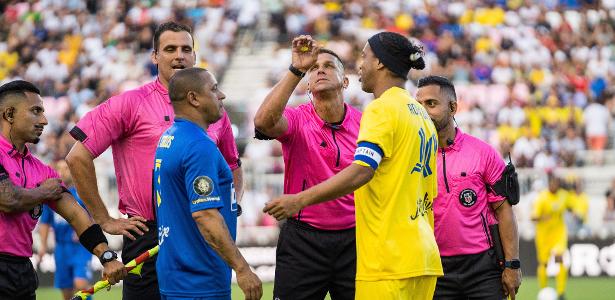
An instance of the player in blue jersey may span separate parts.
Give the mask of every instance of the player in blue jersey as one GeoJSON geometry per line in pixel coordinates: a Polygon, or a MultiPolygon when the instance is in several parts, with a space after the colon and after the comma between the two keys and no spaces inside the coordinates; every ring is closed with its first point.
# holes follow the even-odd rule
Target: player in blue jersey
{"type": "MultiPolygon", "coordinates": [[[[54,277],[54,287],[61,289],[64,300],[69,300],[77,290],[88,288],[92,275],[90,267],[90,262],[92,258],[92,254],[79,242],[79,238],[69,223],[63,218],[52,210],[46,205],[44,205],[39,227],[39,232],[41,239],[41,245],[38,250],[40,260],[47,251],[48,234],[51,227],[55,236],[55,248],[54,255],[56,270],[54,277]]],[[[77,202],[85,209],[83,202],[79,197],[73,184],[69,168],[64,160],[60,160],[55,164],[55,168],[70,192],[77,202]]]]}
{"type": "Polygon", "coordinates": [[[234,243],[236,234],[237,210],[232,173],[216,145],[207,135],[207,127],[221,118],[223,113],[222,100],[226,97],[218,88],[216,78],[206,70],[199,68],[187,68],[175,73],[169,83],[169,94],[175,113],[175,122],[161,137],[156,150],[154,170],[154,186],[160,247],[156,267],[160,275],[158,279],[162,299],[231,299],[231,268],[236,271],[238,284],[248,299],[260,299],[262,295],[262,283],[252,271],[234,243]]]}

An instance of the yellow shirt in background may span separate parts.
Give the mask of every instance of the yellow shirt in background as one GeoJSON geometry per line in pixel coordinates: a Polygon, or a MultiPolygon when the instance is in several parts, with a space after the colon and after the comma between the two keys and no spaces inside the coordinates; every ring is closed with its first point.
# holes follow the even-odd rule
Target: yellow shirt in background
{"type": "Polygon", "coordinates": [[[536,224],[536,241],[537,245],[543,245],[548,246],[567,241],[567,230],[564,217],[566,210],[572,209],[569,196],[567,191],[560,189],[555,194],[547,190],[540,193],[534,204],[532,218],[542,218],[543,220],[538,221],[536,224]]]}

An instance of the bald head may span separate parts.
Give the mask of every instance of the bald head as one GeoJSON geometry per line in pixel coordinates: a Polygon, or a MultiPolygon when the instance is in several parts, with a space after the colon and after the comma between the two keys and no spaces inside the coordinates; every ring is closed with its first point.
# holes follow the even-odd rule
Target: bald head
{"type": "Polygon", "coordinates": [[[205,87],[207,85],[213,80],[213,76],[206,69],[202,68],[193,67],[191,68],[183,69],[176,72],[171,78],[169,82],[169,96],[174,105],[186,100],[189,92],[201,93],[205,87]]]}
{"type": "Polygon", "coordinates": [[[222,100],[226,97],[218,88],[218,84],[214,76],[208,70],[201,68],[188,68],[176,72],[171,78],[169,82],[169,94],[176,116],[198,122],[203,122],[207,124],[214,123],[222,117],[223,111],[222,100]]]}

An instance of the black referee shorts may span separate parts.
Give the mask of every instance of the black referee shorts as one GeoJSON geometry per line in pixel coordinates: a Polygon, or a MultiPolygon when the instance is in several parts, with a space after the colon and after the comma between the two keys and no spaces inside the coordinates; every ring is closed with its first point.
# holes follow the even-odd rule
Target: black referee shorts
{"type": "Polygon", "coordinates": [[[317,229],[303,222],[292,219],[288,220],[281,228],[276,253],[276,263],[274,289],[274,300],[322,300],[329,291],[332,300],[353,300],[355,295],[356,256],[355,229],[330,231],[317,229]]]}
{"type": "Polygon", "coordinates": [[[441,257],[444,272],[444,276],[438,278],[433,300],[466,300],[470,299],[493,300],[499,300],[506,299],[504,294],[501,280],[502,272],[497,263],[496,255],[494,250],[490,249],[484,252],[476,254],[445,257],[441,257]]]}
{"type": "MultiPolygon", "coordinates": [[[[123,281],[123,300],[159,300],[160,296],[159,287],[157,279],[156,266],[156,255],[145,262],[141,271],[141,276],[135,274],[129,273],[123,281]]],[[[158,233],[156,221],[147,221],[146,224],[149,230],[141,236],[135,233],[132,234],[137,238],[134,241],[124,236],[123,240],[122,261],[127,263],[146,251],[158,245],[158,233]]]]}
{"type": "Polygon", "coordinates": [[[36,294],[35,292],[38,286],[38,277],[29,258],[27,257],[18,257],[0,253],[0,299],[3,300],[7,299],[16,300],[32,300],[36,299],[36,294]]]}

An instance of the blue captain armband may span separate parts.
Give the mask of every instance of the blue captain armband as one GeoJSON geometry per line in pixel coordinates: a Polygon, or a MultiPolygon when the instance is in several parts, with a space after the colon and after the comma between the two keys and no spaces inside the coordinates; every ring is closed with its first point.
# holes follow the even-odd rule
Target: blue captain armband
{"type": "Polygon", "coordinates": [[[375,170],[377,169],[381,161],[383,156],[383,152],[381,148],[376,144],[369,142],[363,141],[359,142],[358,146],[355,151],[354,160],[362,162],[368,165],[375,170]]]}

